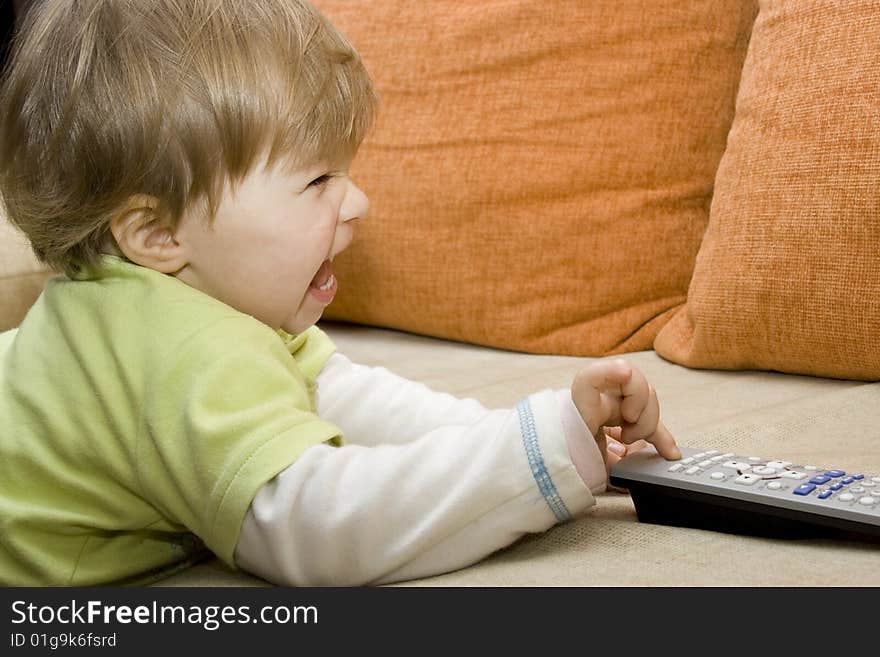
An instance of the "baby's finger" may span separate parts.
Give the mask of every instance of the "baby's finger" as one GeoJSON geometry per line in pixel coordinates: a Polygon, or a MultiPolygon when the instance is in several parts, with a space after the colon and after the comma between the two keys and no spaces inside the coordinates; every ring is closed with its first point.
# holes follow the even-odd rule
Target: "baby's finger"
{"type": "Polygon", "coordinates": [[[598,361],[580,371],[576,376],[572,384],[572,398],[579,412],[586,422],[591,433],[595,436],[603,424],[610,423],[615,420],[618,412],[618,407],[604,391],[614,388],[619,392],[620,388],[629,378],[631,374],[631,366],[623,360],[616,359],[611,361],[598,361]]]}
{"type": "Polygon", "coordinates": [[[622,427],[621,440],[627,444],[635,442],[636,440],[645,439],[656,431],[660,416],[659,402],[655,390],[649,386],[647,401],[639,416],[637,421],[631,424],[626,424],[622,427]]]}
{"type": "Polygon", "coordinates": [[[647,441],[640,439],[633,443],[625,446],[627,456],[639,451],[649,446],[649,444],[647,441]]]}
{"type": "MultiPolygon", "coordinates": [[[[605,457],[607,478],[610,480],[610,471],[611,467],[625,456],[641,446],[647,445],[644,441],[639,441],[633,445],[628,446],[616,440],[614,434],[620,435],[620,427],[605,427],[607,446],[605,457]]],[[[609,492],[628,493],[627,489],[613,485],[609,482],[606,487],[609,492]]]]}
{"type": "Polygon", "coordinates": [[[622,428],[619,426],[604,426],[605,432],[608,437],[617,441],[621,443],[621,434],[622,428]]]}
{"type": "Polygon", "coordinates": [[[620,407],[621,416],[627,423],[634,423],[638,422],[642,413],[650,401],[651,389],[643,373],[638,369],[633,367],[631,376],[627,382],[621,386],[621,391],[624,398],[620,407]]]}
{"type": "Polygon", "coordinates": [[[647,442],[651,443],[656,449],[658,453],[668,460],[677,460],[681,458],[681,453],[672,434],[666,428],[662,422],[658,422],[656,431],[650,436],[646,437],[647,442]]]}
{"type": "Polygon", "coordinates": [[[627,455],[628,449],[626,445],[625,445],[608,434],[606,428],[606,448],[609,453],[612,453],[620,457],[627,455]]]}
{"type": "Polygon", "coordinates": [[[592,363],[577,374],[575,378],[575,385],[582,389],[588,387],[599,393],[612,387],[616,388],[628,382],[634,369],[624,359],[615,359],[613,360],[603,360],[592,363]]]}

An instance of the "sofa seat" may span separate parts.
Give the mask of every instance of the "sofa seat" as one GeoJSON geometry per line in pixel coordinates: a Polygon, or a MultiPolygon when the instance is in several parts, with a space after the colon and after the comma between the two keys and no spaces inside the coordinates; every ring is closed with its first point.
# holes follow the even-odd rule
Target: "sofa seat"
{"type": "MultiPolygon", "coordinates": [[[[608,491],[585,516],[540,535],[528,536],[467,569],[401,584],[427,586],[880,586],[877,544],[833,539],[767,539],[700,530],[638,523],[630,496],[608,491]]],[[[762,456],[880,475],[880,428],[876,424],[876,410],[880,401],[880,383],[868,383],[767,372],[695,370],[669,363],[650,350],[624,356],[643,370],[658,391],[664,421],[681,444],[762,456]]],[[[322,323],[341,351],[359,363],[384,366],[396,373],[461,397],[474,397],[489,407],[509,407],[525,395],[543,388],[567,387],[577,370],[592,359],[515,353],[362,326],[322,323]]],[[[157,583],[161,586],[261,586],[267,583],[210,560],[157,583]]]]}

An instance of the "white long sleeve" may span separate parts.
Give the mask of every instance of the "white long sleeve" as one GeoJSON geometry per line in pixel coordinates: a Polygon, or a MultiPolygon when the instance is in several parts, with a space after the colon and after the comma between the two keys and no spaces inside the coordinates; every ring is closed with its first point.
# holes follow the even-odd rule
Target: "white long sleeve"
{"type": "Polygon", "coordinates": [[[443,425],[471,425],[490,412],[475,399],[461,399],[449,394],[433,391],[423,384],[402,378],[381,367],[370,367],[354,363],[338,352],[332,355],[319,375],[317,398],[319,416],[335,424],[343,431],[346,443],[369,446],[383,444],[398,444],[410,442],[443,425]]]}
{"type": "Polygon", "coordinates": [[[547,390],[529,396],[512,409],[489,411],[473,400],[460,400],[391,374],[387,370],[356,365],[336,353],[319,378],[318,412],[321,416],[339,425],[348,443],[340,449],[322,445],[311,448],[258,492],[244,520],[235,556],[238,566],[276,583],[292,585],[348,585],[397,581],[450,571],[475,562],[529,532],[540,532],[585,510],[595,502],[592,493],[604,489],[604,464],[593,440],[582,440],[594,461],[587,487],[571,461],[564,431],[586,431],[579,419],[572,420],[569,397],[547,390]]]}

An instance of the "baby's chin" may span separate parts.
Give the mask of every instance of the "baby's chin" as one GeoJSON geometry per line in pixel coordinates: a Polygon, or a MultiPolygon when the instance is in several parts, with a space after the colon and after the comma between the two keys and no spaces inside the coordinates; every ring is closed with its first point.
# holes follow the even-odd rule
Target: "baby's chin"
{"type": "Polygon", "coordinates": [[[292,318],[282,323],[280,329],[291,335],[296,335],[304,332],[316,324],[320,318],[322,313],[318,313],[313,319],[300,317],[292,318]]]}

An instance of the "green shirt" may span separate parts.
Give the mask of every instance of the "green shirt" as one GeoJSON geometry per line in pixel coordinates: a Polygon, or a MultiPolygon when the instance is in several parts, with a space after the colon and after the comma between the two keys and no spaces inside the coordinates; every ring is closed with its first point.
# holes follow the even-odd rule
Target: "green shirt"
{"type": "Polygon", "coordinates": [[[296,337],[278,331],[171,277],[108,255],[101,270],[88,270],[78,278],[54,277],[18,329],[0,335],[0,585],[78,585],[143,583],[166,575],[205,556],[207,547],[231,566],[241,524],[256,491],[316,443],[342,444],[341,430],[315,416],[314,380],[335,347],[316,326],[296,337]]]}

